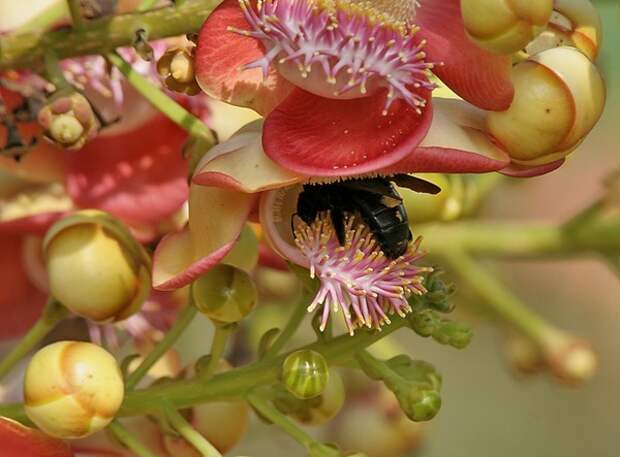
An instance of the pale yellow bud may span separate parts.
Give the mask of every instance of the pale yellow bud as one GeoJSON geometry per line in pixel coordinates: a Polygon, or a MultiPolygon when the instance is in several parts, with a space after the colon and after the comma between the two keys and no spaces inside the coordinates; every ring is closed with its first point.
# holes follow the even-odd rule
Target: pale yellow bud
{"type": "Polygon", "coordinates": [[[70,115],[62,114],[52,119],[49,132],[52,137],[62,144],[70,144],[78,141],[84,132],[84,128],[76,118],[70,115]]]}
{"type": "Polygon", "coordinates": [[[115,416],[124,398],[124,385],[120,370],[113,356],[99,346],[87,342],[63,341],[47,346],[37,352],[28,365],[24,381],[24,397],[26,415],[42,430],[49,435],[65,439],[74,439],[84,437],[103,429],[115,416]]]}
{"type": "Polygon", "coordinates": [[[533,55],[556,46],[574,46],[584,53],[590,60],[594,60],[598,54],[602,35],[602,27],[599,15],[594,5],[588,0],[555,0],[554,9],[546,30],[525,47],[528,54],[533,55]]]}
{"type": "Polygon", "coordinates": [[[512,79],[515,89],[515,96],[509,109],[502,112],[489,112],[487,119],[488,131],[495,137],[516,163],[526,165],[541,165],[555,161],[568,155],[586,136],[598,120],[604,108],[606,89],[598,69],[577,49],[566,47],[559,47],[544,51],[513,67],[512,79]]]}
{"type": "Polygon", "coordinates": [[[110,322],[125,319],[138,310],[150,292],[149,260],[143,250],[120,223],[104,213],[91,211],[82,211],[59,221],[48,231],[44,243],[44,249],[49,279],[49,287],[52,295],[74,313],[97,322],[110,322]]]}
{"type": "Polygon", "coordinates": [[[596,374],[598,366],[597,356],[587,341],[559,332],[553,332],[548,335],[544,344],[543,350],[549,367],[554,376],[559,380],[568,384],[577,385],[581,384],[589,380],[596,374]]]}
{"type": "Polygon", "coordinates": [[[549,19],[553,8],[553,0],[461,0],[461,10],[466,30],[471,39],[479,46],[492,52],[503,55],[509,55],[522,49],[541,32],[549,19]]]}
{"type": "Polygon", "coordinates": [[[166,51],[157,63],[157,70],[167,88],[173,91],[190,95],[195,95],[201,91],[195,79],[194,59],[193,48],[181,47],[172,47],[166,51]]]}

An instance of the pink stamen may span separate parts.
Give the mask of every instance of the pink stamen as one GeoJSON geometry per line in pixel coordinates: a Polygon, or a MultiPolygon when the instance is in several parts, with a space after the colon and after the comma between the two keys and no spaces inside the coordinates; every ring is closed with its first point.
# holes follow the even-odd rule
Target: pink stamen
{"type": "Polygon", "coordinates": [[[300,250],[309,259],[311,276],[319,279],[321,283],[320,289],[307,310],[313,312],[322,305],[321,330],[325,329],[330,313],[336,313],[341,309],[350,335],[359,326],[380,329],[382,325],[390,323],[389,314],[396,314],[403,317],[412,310],[407,299],[412,294],[422,295],[426,292],[421,274],[432,270],[429,268],[416,266],[415,262],[425,255],[419,251],[420,238],[410,244],[406,252],[394,261],[384,255],[369,228],[354,216],[347,216],[345,227],[345,244],[341,246],[332,225],[329,213],[321,213],[312,224],[307,225],[299,218],[295,218],[294,223],[295,242],[300,250]]]}
{"type": "Polygon", "coordinates": [[[268,51],[260,60],[249,63],[245,68],[261,68],[265,76],[271,63],[281,64],[292,62],[296,65],[302,78],[307,78],[312,69],[313,64],[318,63],[325,75],[325,85],[331,85],[333,94],[336,98],[357,88],[363,97],[371,84],[389,89],[384,110],[385,115],[394,101],[401,99],[413,107],[420,113],[427,101],[417,92],[421,89],[431,91],[436,87],[427,77],[434,64],[425,61],[424,42],[417,42],[414,37],[418,28],[410,25],[404,33],[400,28],[384,24],[373,24],[370,18],[339,10],[335,13],[321,9],[310,0],[238,0],[251,30],[241,30],[230,27],[230,31],[259,39],[268,51]]]}

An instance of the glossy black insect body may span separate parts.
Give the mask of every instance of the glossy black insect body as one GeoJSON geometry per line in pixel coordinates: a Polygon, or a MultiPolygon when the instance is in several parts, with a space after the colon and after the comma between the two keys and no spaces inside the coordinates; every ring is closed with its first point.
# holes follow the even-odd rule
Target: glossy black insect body
{"type": "Polygon", "coordinates": [[[412,238],[408,223],[407,215],[402,199],[390,181],[419,192],[437,193],[441,190],[433,184],[408,175],[397,175],[389,179],[383,178],[369,178],[322,185],[305,185],[299,196],[297,207],[297,214],[306,224],[311,224],[320,212],[329,211],[340,245],[345,243],[345,213],[358,213],[374,234],[384,253],[393,260],[403,254],[412,238]]]}

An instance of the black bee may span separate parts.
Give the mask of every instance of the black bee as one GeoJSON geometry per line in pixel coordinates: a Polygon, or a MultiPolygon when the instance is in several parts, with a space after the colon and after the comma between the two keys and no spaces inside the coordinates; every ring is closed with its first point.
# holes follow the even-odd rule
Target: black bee
{"type": "Polygon", "coordinates": [[[345,243],[345,213],[357,212],[372,231],[386,256],[392,259],[397,258],[405,252],[412,237],[409,227],[407,214],[401,198],[392,183],[421,193],[437,194],[441,189],[434,184],[409,175],[400,174],[389,178],[370,178],[346,181],[322,185],[305,185],[298,198],[296,215],[307,224],[311,224],[320,212],[329,211],[336,234],[341,245],[345,243]]]}

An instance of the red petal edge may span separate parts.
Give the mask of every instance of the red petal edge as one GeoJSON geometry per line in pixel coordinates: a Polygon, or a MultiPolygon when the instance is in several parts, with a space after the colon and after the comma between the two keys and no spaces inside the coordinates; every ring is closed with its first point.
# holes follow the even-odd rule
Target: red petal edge
{"type": "Polygon", "coordinates": [[[519,178],[527,178],[540,176],[556,170],[565,163],[565,159],[561,159],[547,164],[531,167],[529,167],[513,163],[499,172],[507,176],[519,178]]]}
{"type": "Polygon", "coordinates": [[[55,438],[50,437],[35,429],[29,428],[11,420],[4,418],[0,418],[0,437],[1,455],[4,457],[73,457],[73,453],[69,445],[63,441],[55,438]]]}
{"type": "Polygon", "coordinates": [[[428,61],[437,64],[433,71],[444,83],[465,100],[485,110],[500,111],[508,109],[514,96],[514,89],[510,79],[511,61],[509,57],[496,55],[480,48],[467,37],[464,26],[461,13],[460,0],[421,0],[416,17],[417,24],[421,29],[416,36],[421,40],[427,40],[424,49],[428,61]]]}
{"type": "Polygon", "coordinates": [[[294,86],[280,76],[275,69],[270,68],[267,78],[263,78],[262,70],[255,68],[243,71],[243,66],[264,57],[264,49],[261,43],[256,39],[230,31],[229,26],[241,30],[249,30],[249,26],[245,18],[237,0],[225,0],[209,16],[203,25],[199,34],[196,51],[196,79],[203,91],[215,98],[237,105],[249,107],[264,115],[268,113],[290,93],[294,86]]]}

